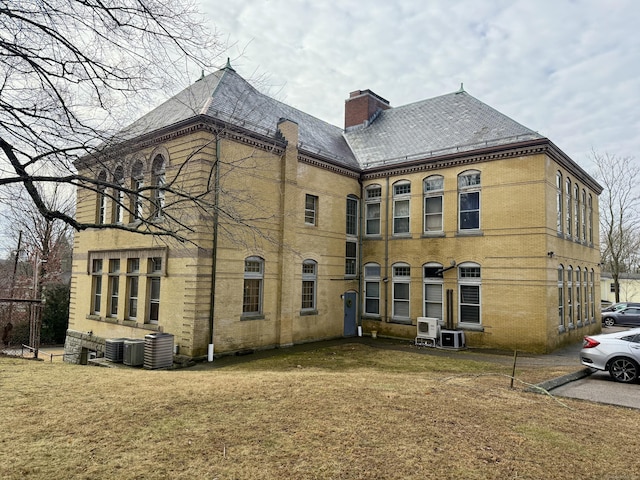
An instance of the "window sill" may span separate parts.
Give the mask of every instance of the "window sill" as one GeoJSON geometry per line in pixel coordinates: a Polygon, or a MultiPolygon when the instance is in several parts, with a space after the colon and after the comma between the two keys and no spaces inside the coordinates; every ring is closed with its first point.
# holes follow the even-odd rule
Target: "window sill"
{"type": "Polygon", "coordinates": [[[458,323],[457,328],[460,330],[484,332],[484,327],[480,324],[472,324],[458,323]]]}
{"type": "Polygon", "coordinates": [[[465,237],[482,236],[484,235],[483,231],[478,229],[474,229],[476,230],[458,230],[456,234],[457,237],[465,237]]]}
{"type": "Polygon", "coordinates": [[[381,240],[383,239],[382,235],[378,234],[373,234],[369,235],[364,235],[364,239],[367,240],[381,240]]]}
{"type": "Polygon", "coordinates": [[[240,318],[241,321],[262,320],[266,318],[263,314],[259,314],[255,313],[257,314],[242,314],[240,318]]]}
{"type": "Polygon", "coordinates": [[[396,233],[392,234],[391,239],[410,239],[412,238],[412,234],[409,232],[407,233],[396,233]]]}
{"type": "Polygon", "coordinates": [[[444,231],[435,231],[431,232],[425,232],[422,234],[422,238],[442,238],[446,237],[446,235],[444,231]]]}
{"type": "Polygon", "coordinates": [[[381,321],[381,317],[380,315],[370,314],[366,314],[362,316],[362,320],[368,320],[377,321],[381,321]]]}
{"type": "Polygon", "coordinates": [[[412,320],[409,318],[391,318],[390,323],[400,324],[410,326],[412,325],[412,320]]]}
{"type": "Polygon", "coordinates": [[[306,310],[301,310],[299,314],[301,316],[311,316],[318,315],[318,310],[316,309],[310,309],[306,310]]]}
{"type": "Polygon", "coordinates": [[[162,332],[162,327],[156,323],[147,323],[141,324],[134,320],[121,320],[117,318],[113,317],[102,317],[99,315],[91,314],[86,315],[86,319],[105,323],[115,325],[120,325],[132,328],[162,332]]]}

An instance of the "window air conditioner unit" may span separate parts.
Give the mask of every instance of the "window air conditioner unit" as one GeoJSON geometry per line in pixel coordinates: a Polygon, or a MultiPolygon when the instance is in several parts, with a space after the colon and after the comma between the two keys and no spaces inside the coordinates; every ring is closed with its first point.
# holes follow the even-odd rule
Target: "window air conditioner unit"
{"type": "Polygon", "coordinates": [[[440,346],[446,348],[463,348],[467,345],[465,345],[464,331],[448,330],[440,330],[440,346]]]}
{"type": "Polygon", "coordinates": [[[423,317],[417,317],[417,338],[424,339],[429,339],[434,340],[438,338],[438,331],[439,327],[437,318],[423,317]]]}

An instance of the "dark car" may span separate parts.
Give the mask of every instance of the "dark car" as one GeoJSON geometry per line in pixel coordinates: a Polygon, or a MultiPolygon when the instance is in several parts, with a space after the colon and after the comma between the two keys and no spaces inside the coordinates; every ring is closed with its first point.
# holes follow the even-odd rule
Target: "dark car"
{"type": "Polygon", "coordinates": [[[601,309],[602,313],[608,312],[612,312],[620,310],[627,307],[640,307],[640,303],[632,302],[617,302],[619,303],[614,303],[605,308],[601,309]]]}
{"type": "Polygon", "coordinates": [[[628,306],[617,311],[603,312],[602,315],[602,321],[605,326],[610,327],[616,325],[640,325],[640,305],[638,306],[628,306]]]}

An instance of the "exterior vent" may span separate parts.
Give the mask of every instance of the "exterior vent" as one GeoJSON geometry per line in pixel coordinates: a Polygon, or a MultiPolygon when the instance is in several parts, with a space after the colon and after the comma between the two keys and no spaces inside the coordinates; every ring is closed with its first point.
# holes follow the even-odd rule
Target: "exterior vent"
{"type": "Polygon", "coordinates": [[[417,332],[415,341],[416,345],[428,345],[435,346],[439,337],[439,321],[437,318],[425,317],[417,317],[417,332]]]}
{"type": "Polygon", "coordinates": [[[106,360],[117,363],[123,362],[123,351],[124,343],[126,339],[122,338],[118,339],[105,339],[105,356],[106,360]]]}
{"type": "Polygon", "coordinates": [[[174,336],[170,334],[160,333],[150,334],[145,336],[144,355],[144,368],[149,369],[155,369],[168,368],[173,365],[174,336]]]}
{"type": "Polygon", "coordinates": [[[144,353],[145,341],[140,339],[133,339],[124,341],[123,362],[125,365],[138,367],[143,365],[144,361],[144,353]]]}
{"type": "Polygon", "coordinates": [[[463,331],[451,330],[440,330],[440,346],[446,348],[453,348],[458,349],[465,348],[465,339],[463,331]]]}

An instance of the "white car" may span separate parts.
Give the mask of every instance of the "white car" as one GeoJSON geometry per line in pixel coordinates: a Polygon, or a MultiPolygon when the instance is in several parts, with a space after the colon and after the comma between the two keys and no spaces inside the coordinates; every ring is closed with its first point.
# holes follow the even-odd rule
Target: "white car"
{"type": "Polygon", "coordinates": [[[583,347],[580,353],[580,358],[583,365],[608,372],[616,381],[627,383],[636,380],[640,374],[640,328],[606,334],[585,336],[583,342],[583,347]]]}

